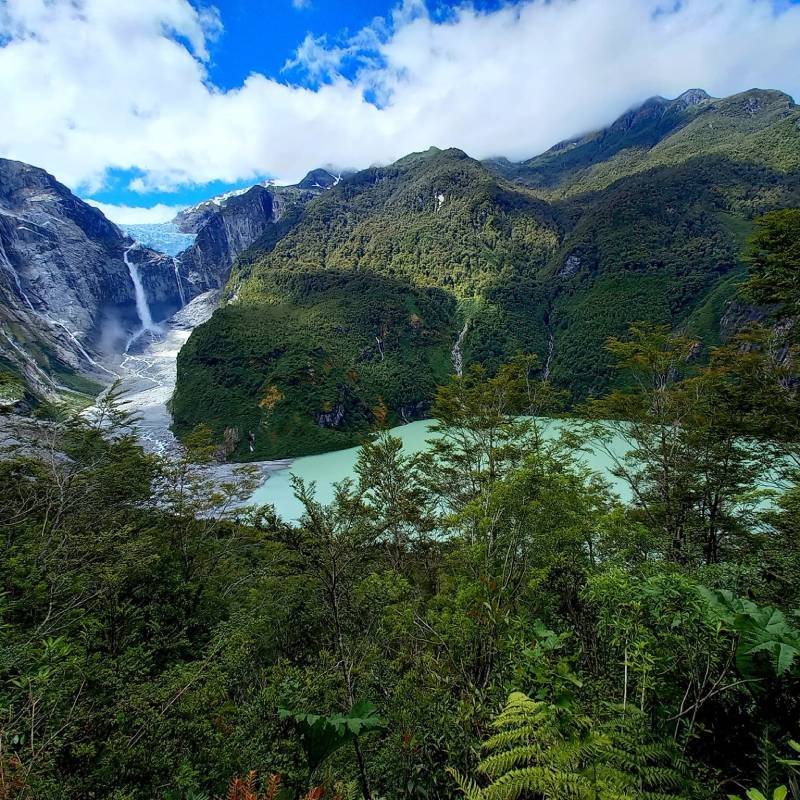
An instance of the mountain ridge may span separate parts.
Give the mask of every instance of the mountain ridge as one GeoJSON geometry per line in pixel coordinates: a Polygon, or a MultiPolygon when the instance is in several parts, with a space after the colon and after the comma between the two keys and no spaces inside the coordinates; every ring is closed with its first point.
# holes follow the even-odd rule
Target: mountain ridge
{"type": "Polygon", "coordinates": [[[652,100],[600,132],[573,140],[582,144],[549,151],[500,174],[495,162],[481,163],[458,150],[433,148],[350,176],[305,205],[283,235],[250,251],[234,265],[226,292],[231,303],[194,332],[179,357],[178,384],[172,405],[179,434],[204,421],[218,433],[230,427],[254,443],[253,455],[241,448],[234,457],[282,457],[353,445],[383,417],[390,423],[425,415],[432,390],[454,371],[450,352],[469,319],[461,350],[464,365],[483,362],[490,371],[517,352],[537,352],[552,379],[577,399],[602,392],[616,379],[603,343],[638,318],[695,331],[710,345],[720,337],[719,316],[744,269],[739,257],[752,217],[771,208],[800,205],[800,113],[787,94],[757,90],[719,99],[692,89],[672,101],[652,100]],[[555,191],[525,179],[548,167],[555,191]],[[371,314],[363,314],[358,302],[372,303],[371,314]]]}
{"type": "MultiPolygon", "coordinates": [[[[690,89],[672,100],[653,98],[626,112],[605,128],[563,141],[538,156],[517,163],[489,160],[486,164],[504,177],[543,191],[553,197],[606,187],[615,180],[647,169],[659,163],[660,143],[677,134],[674,157],[691,157],[693,136],[703,124],[717,125],[716,148],[718,152],[729,153],[733,144],[742,145],[738,138],[749,134],[747,119],[768,116],[770,124],[778,125],[788,119],[798,124],[800,109],[789,95],[776,90],[751,89],[726,98],[714,98],[701,89],[690,89]],[[725,142],[726,132],[738,141],[725,142]],[[605,168],[593,172],[592,167],[605,163],[605,168]],[[738,120],[740,124],[731,126],[730,120],[738,120]],[[680,143],[689,140],[683,151],[680,143]]],[[[793,167],[797,167],[800,155],[785,152],[784,157],[793,167]]],[[[750,156],[759,155],[768,162],[768,155],[755,144],[751,149],[750,156]]]]}

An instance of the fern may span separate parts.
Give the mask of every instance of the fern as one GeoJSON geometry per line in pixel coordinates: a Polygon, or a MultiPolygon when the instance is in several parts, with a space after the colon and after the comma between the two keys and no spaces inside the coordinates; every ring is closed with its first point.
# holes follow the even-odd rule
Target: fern
{"type": "Polygon", "coordinates": [[[259,795],[257,787],[257,771],[251,770],[245,778],[234,777],[230,783],[226,795],[226,800],[277,800],[281,786],[281,776],[278,772],[270,775],[264,793],[259,795]]]}
{"type": "Polygon", "coordinates": [[[532,797],[553,800],[675,800],[687,786],[680,753],[669,744],[650,741],[643,716],[630,712],[625,716],[615,715],[608,722],[596,725],[563,709],[534,700],[521,693],[514,693],[493,724],[495,732],[483,745],[485,756],[478,766],[479,779],[464,776],[454,770],[450,771],[462,793],[470,800],[515,800],[532,797]]]}

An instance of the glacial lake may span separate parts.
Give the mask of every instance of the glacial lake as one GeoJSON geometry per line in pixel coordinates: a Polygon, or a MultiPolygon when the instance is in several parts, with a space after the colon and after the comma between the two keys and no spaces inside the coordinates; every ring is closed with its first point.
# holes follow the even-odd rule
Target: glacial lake
{"type": "MultiPolygon", "coordinates": [[[[323,503],[332,502],[334,495],[334,484],[355,476],[354,469],[360,448],[353,448],[294,459],[285,466],[269,466],[267,479],[249,499],[248,504],[273,504],[278,514],[285,520],[291,522],[298,521],[302,513],[302,506],[294,496],[290,480],[293,475],[316,484],[316,498],[323,503]]],[[[598,449],[580,452],[576,454],[583,464],[606,479],[620,498],[626,502],[631,498],[628,488],[622,481],[611,474],[612,460],[609,454],[598,449]]],[[[433,420],[422,420],[391,429],[390,433],[402,440],[404,452],[410,454],[422,452],[427,448],[426,440],[431,439],[433,435],[430,430],[433,420]]],[[[561,430],[568,429],[573,424],[568,420],[549,420],[542,420],[545,438],[556,438],[561,430]]],[[[617,456],[625,455],[626,447],[623,440],[614,441],[614,451],[617,456]]]]}

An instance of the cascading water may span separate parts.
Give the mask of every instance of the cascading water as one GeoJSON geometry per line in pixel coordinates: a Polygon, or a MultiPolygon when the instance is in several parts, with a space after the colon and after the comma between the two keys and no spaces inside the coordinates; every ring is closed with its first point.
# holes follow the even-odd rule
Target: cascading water
{"type": "Polygon", "coordinates": [[[177,257],[173,257],[174,271],[178,290],[181,302],[181,308],[186,307],[186,300],[179,271],[179,265],[180,263],[177,257]]]}
{"type": "Polygon", "coordinates": [[[454,370],[457,376],[461,377],[463,373],[463,356],[461,348],[469,327],[469,320],[467,320],[464,326],[451,350],[451,358],[454,370]]]}
{"type": "Polygon", "coordinates": [[[150,311],[149,306],[137,265],[130,261],[129,256],[129,252],[137,247],[136,243],[125,250],[123,255],[123,259],[129,271],[134,288],[136,309],[142,326],[142,332],[147,331],[152,331],[156,329],[150,311]]]}

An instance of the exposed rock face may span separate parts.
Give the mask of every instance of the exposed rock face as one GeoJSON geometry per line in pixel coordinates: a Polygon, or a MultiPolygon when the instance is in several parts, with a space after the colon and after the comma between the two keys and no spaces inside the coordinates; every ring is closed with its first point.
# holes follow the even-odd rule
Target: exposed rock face
{"type": "Polygon", "coordinates": [[[196,233],[213,217],[217,214],[234,198],[246,193],[250,189],[242,189],[225,193],[201,202],[193,206],[184,209],[177,214],[172,221],[183,233],[196,233]]]}
{"type": "Polygon", "coordinates": [[[42,169],[0,158],[0,359],[39,393],[49,394],[56,390],[60,379],[55,374],[80,372],[108,379],[107,369],[101,365],[102,356],[119,351],[141,324],[136,308],[134,283],[125,255],[136,265],[153,320],[165,319],[182,305],[171,258],[137,246],[98,210],[80,200],[42,169]]]}
{"type": "Polygon", "coordinates": [[[558,273],[559,277],[564,278],[572,277],[581,267],[581,258],[575,254],[571,254],[565,261],[558,273]]]}
{"type": "Polygon", "coordinates": [[[257,242],[291,210],[297,210],[310,200],[338,183],[341,177],[323,169],[314,169],[299,184],[291,186],[267,186],[259,183],[249,189],[225,194],[185,210],[176,216],[173,221],[182,231],[197,233],[194,244],[178,256],[180,276],[191,286],[191,295],[223,287],[228,280],[233,264],[237,257],[257,242]]]}
{"type": "Polygon", "coordinates": [[[345,409],[343,404],[337,403],[328,411],[319,412],[316,416],[316,421],[319,426],[325,428],[334,428],[338,427],[344,422],[345,416],[345,409]]]}
{"type": "Polygon", "coordinates": [[[423,401],[401,405],[398,409],[398,415],[405,425],[406,424],[418,420],[426,418],[430,408],[430,403],[423,401]]]}
{"type": "Polygon", "coordinates": [[[705,90],[695,88],[697,89],[689,89],[677,97],[671,104],[685,108],[699,104],[707,100],[711,100],[711,97],[705,90]]]}
{"type": "Polygon", "coordinates": [[[282,205],[267,188],[257,184],[242,194],[233,196],[206,215],[197,232],[197,238],[192,246],[178,256],[181,275],[192,288],[191,295],[224,286],[230,274],[231,267],[236,257],[261,237],[267,227],[281,219],[282,205]]]}

